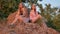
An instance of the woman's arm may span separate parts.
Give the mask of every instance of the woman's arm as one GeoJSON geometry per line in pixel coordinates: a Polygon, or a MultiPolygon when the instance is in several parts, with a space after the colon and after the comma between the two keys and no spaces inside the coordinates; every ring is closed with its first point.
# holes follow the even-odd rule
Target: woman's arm
{"type": "Polygon", "coordinates": [[[17,18],[19,16],[20,12],[20,10],[18,10],[16,16],[17,18]]]}
{"type": "Polygon", "coordinates": [[[15,18],[11,24],[12,25],[16,22],[18,18],[15,18]]]}

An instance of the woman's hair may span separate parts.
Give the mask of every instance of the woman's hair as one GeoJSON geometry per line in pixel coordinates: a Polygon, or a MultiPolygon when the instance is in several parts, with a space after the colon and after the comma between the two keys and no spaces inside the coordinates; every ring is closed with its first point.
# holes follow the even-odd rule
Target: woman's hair
{"type": "Polygon", "coordinates": [[[26,13],[27,16],[28,14],[28,9],[25,5],[26,13]]]}
{"type": "Polygon", "coordinates": [[[23,13],[21,9],[25,6],[23,2],[19,3],[18,11],[19,9],[21,16],[23,13]],[[20,7],[20,3],[22,6],[23,7],[20,7]]]}
{"type": "Polygon", "coordinates": [[[30,13],[30,9],[25,6],[26,11],[26,15],[29,16],[30,13]]]}
{"type": "Polygon", "coordinates": [[[28,16],[28,9],[25,5],[22,9],[23,11],[22,10],[23,14],[23,15],[28,16]]]}
{"type": "MultiPolygon", "coordinates": [[[[33,8],[33,5],[36,7],[35,3],[34,5],[33,3],[31,6],[31,10],[33,10],[32,6],[33,8]]],[[[34,11],[36,11],[36,9],[35,7],[34,11]]]]}
{"type": "MultiPolygon", "coordinates": [[[[19,6],[20,6],[21,3],[23,7],[25,6],[23,2],[19,3],[19,6]]],[[[20,8],[21,7],[19,7],[19,8],[20,8]]]]}

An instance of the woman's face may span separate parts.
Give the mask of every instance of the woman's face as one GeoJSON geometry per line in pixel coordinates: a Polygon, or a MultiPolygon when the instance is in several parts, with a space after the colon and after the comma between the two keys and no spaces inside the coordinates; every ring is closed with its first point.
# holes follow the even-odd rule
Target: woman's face
{"type": "Polygon", "coordinates": [[[22,8],[23,6],[22,2],[21,4],[20,2],[19,8],[22,8]]]}
{"type": "Polygon", "coordinates": [[[36,7],[34,3],[32,6],[32,9],[36,9],[36,7]]]}

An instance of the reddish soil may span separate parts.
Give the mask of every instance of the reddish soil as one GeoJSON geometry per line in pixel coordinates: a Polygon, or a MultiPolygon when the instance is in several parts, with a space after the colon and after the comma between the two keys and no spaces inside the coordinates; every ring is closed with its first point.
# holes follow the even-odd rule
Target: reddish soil
{"type": "Polygon", "coordinates": [[[13,25],[9,25],[14,19],[14,17],[15,13],[12,14],[8,16],[10,17],[8,17],[6,22],[0,22],[0,34],[60,34],[60,33],[53,29],[48,27],[47,26],[45,23],[41,23],[41,25],[34,23],[25,23],[18,21],[14,24],[13,25]]]}
{"type": "MultiPolygon", "coordinates": [[[[60,33],[55,30],[51,28],[49,28],[43,25],[40,26],[40,25],[32,23],[18,23],[13,25],[5,24],[0,24],[0,34],[60,34],[60,33]]],[[[42,24],[44,24],[43,22],[42,24]]]]}

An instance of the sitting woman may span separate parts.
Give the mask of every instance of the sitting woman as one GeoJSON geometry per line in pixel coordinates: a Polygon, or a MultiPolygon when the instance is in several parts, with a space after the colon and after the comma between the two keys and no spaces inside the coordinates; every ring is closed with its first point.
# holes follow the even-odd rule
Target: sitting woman
{"type": "Polygon", "coordinates": [[[20,5],[18,11],[16,15],[16,17],[12,23],[11,22],[11,26],[13,24],[19,19],[19,21],[22,23],[23,22],[27,23],[25,22],[29,22],[29,20],[28,9],[24,6],[22,6],[24,5],[20,3],[20,5]]]}
{"type": "Polygon", "coordinates": [[[39,14],[38,13],[36,10],[36,5],[34,4],[33,3],[31,8],[30,15],[30,19],[32,23],[34,23],[38,20],[42,18],[43,17],[39,14]]]}
{"type": "Polygon", "coordinates": [[[15,18],[11,24],[11,25],[14,24],[19,18],[20,23],[22,20],[21,16],[23,16],[23,12],[22,8],[24,8],[24,4],[22,3],[20,3],[19,6],[18,11],[17,9],[17,13],[15,17],[15,18]]]}

